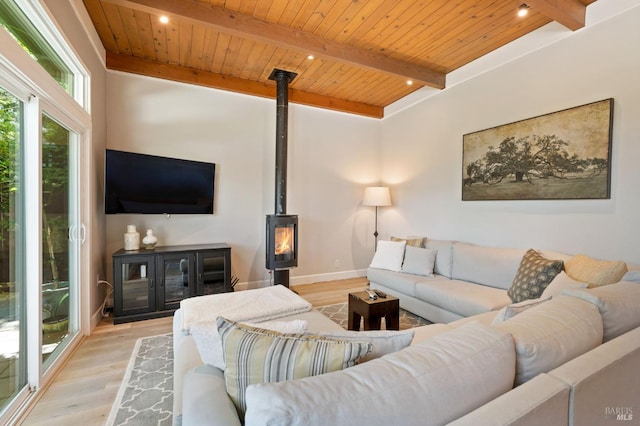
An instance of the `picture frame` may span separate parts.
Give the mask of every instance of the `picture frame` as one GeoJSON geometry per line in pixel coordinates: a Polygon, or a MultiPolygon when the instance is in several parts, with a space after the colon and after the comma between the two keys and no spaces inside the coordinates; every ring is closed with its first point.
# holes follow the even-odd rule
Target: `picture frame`
{"type": "Polygon", "coordinates": [[[462,184],[462,201],[504,200],[610,199],[612,129],[613,125],[613,97],[599,101],[499,126],[463,135],[462,184]]]}

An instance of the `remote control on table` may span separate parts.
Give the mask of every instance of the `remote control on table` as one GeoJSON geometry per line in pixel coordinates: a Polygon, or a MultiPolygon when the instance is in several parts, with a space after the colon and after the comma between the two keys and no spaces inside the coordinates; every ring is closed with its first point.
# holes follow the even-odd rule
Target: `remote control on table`
{"type": "Polygon", "coordinates": [[[380,290],[375,289],[374,291],[378,297],[382,298],[386,298],[387,296],[388,295],[380,290]]]}
{"type": "Polygon", "coordinates": [[[374,300],[378,298],[378,296],[374,290],[367,289],[365,290],[368,294],[370,299],[374,300]]]}

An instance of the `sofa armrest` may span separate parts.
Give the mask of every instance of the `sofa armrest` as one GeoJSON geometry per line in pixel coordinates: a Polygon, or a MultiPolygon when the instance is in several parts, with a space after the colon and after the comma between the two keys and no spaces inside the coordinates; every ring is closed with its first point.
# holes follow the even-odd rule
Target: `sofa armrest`
{"type": "Polygon", "coordinates": [[[502,425],[534,426],[541,425],[560,425],[567,424],[569,413],[569,396],[570,390],[567,384],[546,374],[541,374],[526,383],[504,394],[449,424],[449,426],[502,425]]]}
{"type": "Polygon", "coordinates": [[[184,385],[182,425],[237,426],[241,426],[236,409],[226,391],[224,373],[217,368],[207,365],[202,365],[187,372],[184,378],[184,385]]]}

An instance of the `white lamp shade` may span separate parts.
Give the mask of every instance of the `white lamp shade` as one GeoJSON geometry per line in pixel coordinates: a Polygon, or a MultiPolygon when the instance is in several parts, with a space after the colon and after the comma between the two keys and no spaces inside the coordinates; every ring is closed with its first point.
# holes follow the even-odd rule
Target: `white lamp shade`
{"type": "Polygon", "coordinates": [[[364,192],[363,203],[361,203],[365,206],[391,206],[390,192],[388,187],[366,187],[364,192]]]}

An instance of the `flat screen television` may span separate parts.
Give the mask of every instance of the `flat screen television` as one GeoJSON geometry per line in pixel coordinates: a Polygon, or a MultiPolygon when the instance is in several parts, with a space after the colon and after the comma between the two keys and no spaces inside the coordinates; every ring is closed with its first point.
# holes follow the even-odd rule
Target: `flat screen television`
{"type": "Polygon", "coordinates": [[[150,214],[213,214],[215,164],[203,162],[120,151],[107,149],[105,167],[105,214],[127,213],[150,214]]]}

